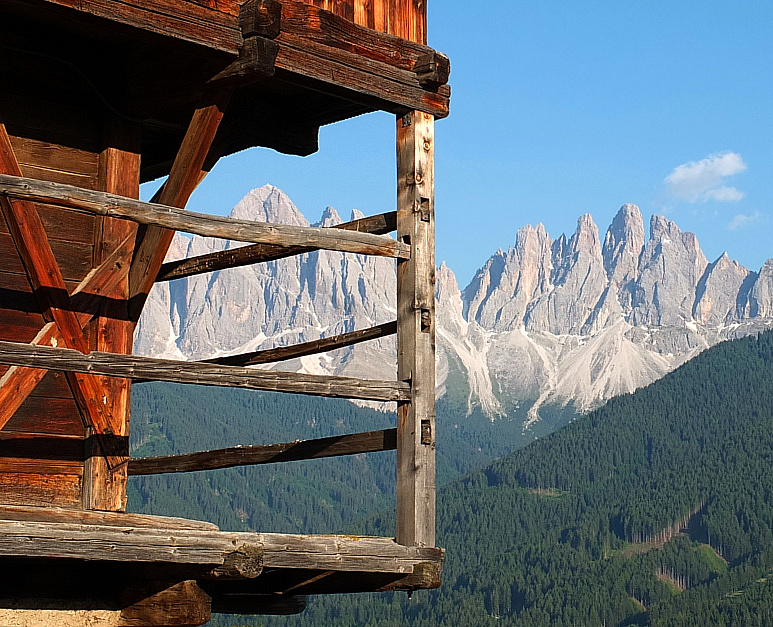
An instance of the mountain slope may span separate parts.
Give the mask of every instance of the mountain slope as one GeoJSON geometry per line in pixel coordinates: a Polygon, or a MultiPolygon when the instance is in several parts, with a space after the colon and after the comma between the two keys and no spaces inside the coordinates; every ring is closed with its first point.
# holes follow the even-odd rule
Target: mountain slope
{"type": "MultiPolygon", "coordinates": [[[[527,410],[520,425],[531,427],[561,406],[585,412],[609,399],[648,384],[717,342],[773,326],[773,259],[755,274],[724,256],[709,264],[694,237],[663,216],[652,216],[648,240],[639,208],[629,204],[622,207],[602,239],[591,215],[580,216],[575,234],[552,240],[542,225],[520,228],[513,248],[495,253],[462,291],[449,267],[441,266],[437,272],[438,397],[448,391],[447,373],[459,372],[453,383],[466,398],[467,413],[478,408],[491,419],[527,410]]],[[[306,341],[387,322],[395,317],[395,260],[321,251],[283,260],[189,278],[155,286],[136,333],[136,353],[192,360],[306,341]]],[[[395,377],[395,338],[385,338],[353,347],[281,363],[275,367],[304,372],[390,378],[395,377]]],[[[231,212],[237,218],[308,225],[308,221],[279,189],[268,186],[250,192],[231,212]]],[[[233,243],[198,237],[177,236],[169,258],[195,255],[231,247],[233,243]]],[[[327,208],[317,226],[332,226],[342,221],[333,208],[327,208]]]]}

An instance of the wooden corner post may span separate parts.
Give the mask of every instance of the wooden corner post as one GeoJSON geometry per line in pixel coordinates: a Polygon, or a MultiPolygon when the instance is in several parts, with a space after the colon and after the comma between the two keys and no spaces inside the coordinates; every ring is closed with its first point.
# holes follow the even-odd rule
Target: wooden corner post
{"type": "Polygon", "coordinates": [[[396,539],[399,544],[432,547],[435,543],[435,306],[434,215],[434,116],[417,111],[397,117],[397,223],[398,239],[411,246],[411,258],[398,260],[397,272],[398,344],[398,379],[411,383],[411,401],[399,402],[397,416],[397,522],[396,539]]]}

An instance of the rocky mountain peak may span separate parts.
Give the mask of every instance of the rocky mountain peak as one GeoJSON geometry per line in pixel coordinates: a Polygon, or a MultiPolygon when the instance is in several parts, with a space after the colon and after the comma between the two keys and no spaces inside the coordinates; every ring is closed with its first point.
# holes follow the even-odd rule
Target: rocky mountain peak
{"type": "Polygon", "coordinates": [[[637,205],[628,203],[623,205],[615,216],[606,234],[602,253],[605,269],[611,282],[618,287],[638,277],[639,260],[645,245],[645,233],[642,215],[637,205]]]}
{"type": "Polygon", "coordinates": [[[333,207],[328,206],[323,212],[321,220],[313,225],[317,227],[324,227],[328,228],[336,226],[344,222],[338,213],[333,207]]]}
{"type": "Polygon", "coordinates": [[[601,258],[601,247],[598,228],[591,215],[592,214],[584,214],[578,219],[576,231],[569,240],[569,248],[572,254],[579,254],[584,253],[596,257],[601,258]]]}
{"type": "Polygon", "coordinates": [[[270,185],[265,185],[249,192],[233,209],[230,214],[231,218],[264,222],[269,222],[301,226],[309,226],[309,222],[297,208],[286,194],[277,187],[270,185]]]}

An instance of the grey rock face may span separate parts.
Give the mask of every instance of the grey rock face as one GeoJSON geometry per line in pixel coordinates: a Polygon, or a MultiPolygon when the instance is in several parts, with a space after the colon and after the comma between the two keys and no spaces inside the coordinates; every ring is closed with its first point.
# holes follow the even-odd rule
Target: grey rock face
{"type": "MultiPolygon", "coordinates": [[[[766,262],[758,276],[724,255],[709,265],[694,236],[660,215],[652,218],[647,242],[640,208],[627,203],[615,216],[602,243],[591,215],[581,216],[574,235],[552,240],[542,225],[520,228],[513,248],[495,253],[462,292],[452,271],[443,264],[437,271],[437,395],[444,394],[448,385],[461,386],[468,397],[468,411],[478,406],[493,419],[522,404],[531,405],[528,423],[540,419],[540,407],[571,403],[582,412],[615,395],[630,392],[657,379],[712,344],[773,326],[773,259],[766,262]]],[[[155,285],[135,336],[135,353],[180,359],[199,359],[308,341],[386,322],[396,317],[395,260],[326,251],[155,285]]],[[[376,378],[396,377],[396,343],[393,337],[274,365],[277,369],[376,378]]],[[[250,192],[232,211],[232,217],[307,226],[308,222],[282,191],[268,185],[250,192]]],[[[169,258],[197,255],[238,245],[228,241],[176,236],[169,258]]],[[[328,206],[317,225],[330,227],[343,221],[336,211],[328,206]]]]}

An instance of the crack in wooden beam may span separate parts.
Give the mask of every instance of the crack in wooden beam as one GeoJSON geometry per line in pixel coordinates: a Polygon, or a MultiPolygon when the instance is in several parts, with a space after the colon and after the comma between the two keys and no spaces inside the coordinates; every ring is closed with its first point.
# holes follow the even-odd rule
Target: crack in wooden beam
{"type": "Polygon", "coordinates": [[[397,321],[387,323],[334,336],[291,346],[281,347],[237,355],[203,360],[199,363],[209,363],[236,366],[245,366],[282,361],[336,349],[395,334],[397,330],[397,321]]]}
{"type": "Polygon", "coordinates": [[[109,353],[93,352],[87,355],[71,349],[45,347],[0,340],[0,364],[15,365],[37,368],[113,376],[132,379],[165,381],[223,387],[235,387],[312,395],[382,401],[403,401],[411,399],[411,386],[407,382],[363,379],[335,376],[310,375],[268,370],[249,369],[238,367],[142,357],[109,353]]]}
{"type": "MultiPolygon", "coordinates": [[[[156,279],[158,282],[171,280],[220,270],[273,261],[292,256],[312,252],[320,249],[307,247],[285,247],[266,244],[255,244],[169,262],[163,264],[156,279]]],[[[377,235],[385,235],[396,230],[396,212],[388,212],[379,215],[362,218],[331,227],[344,230],[348,230],[377,235]]]]}
{"type": "Polygon", "coordinates": [[[123,218],[164,229],[179,230],[199,235],[248,242],[258,242],[286,247],[301,246],[361,254],[410,259],[410,246],[386,236],[327,228],[298,226],[240,220],[190,212],[171,206],[143,202],[111,194],[84,189],[72,186],[5,175],[0,175],[0,195],[42,202],[96,214],[123,218]]]}
{"type": "Polygon", "coordinates": [[[266,445],[240,446],[178,455],[130,459],[128,469],[129,475],[145,475],[221,469],[239,466],[287,462],[392,450],[396,449],[396,429],[382,430],[285,443],[266,445]]]}

